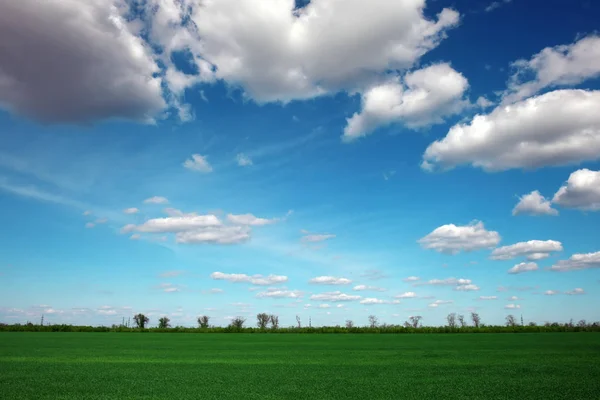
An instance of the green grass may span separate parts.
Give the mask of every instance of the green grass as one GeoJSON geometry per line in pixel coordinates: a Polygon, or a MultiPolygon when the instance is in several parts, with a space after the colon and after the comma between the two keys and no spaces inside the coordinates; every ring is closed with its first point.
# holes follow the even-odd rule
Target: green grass
{"type": "Polygon", "coordinates": [[[600,335],[592,333],[403,335],[187,334],[50,333],[0,333],[0,399],[344,399],[600,399],[600,335]]]}

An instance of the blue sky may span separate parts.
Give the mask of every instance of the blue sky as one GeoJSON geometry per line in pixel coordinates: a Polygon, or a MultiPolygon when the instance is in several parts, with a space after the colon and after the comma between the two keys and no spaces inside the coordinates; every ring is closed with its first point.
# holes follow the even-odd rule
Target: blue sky
{"type": "Polygon", "coordinates": [[[600,4],[590,1],[502,1],[486,3],[467,1],[349,1],[315,0],[294,6],[293,1],[219,1],[198,8],[197,1],[93,2],[54,0],[35,8],[29,0],[0,7],[0,35],[15,45],[0,48],[0,214],[4,228],[0,232],[0,321],[7,322],[45,321],[110,325],[141,311],[149,315],[152,325],[164,314],[175,324],[194,325],[197,315],[209,315],[215,325],[225,325],[232,316],[245,316],[252,325],[258,312],[277,313],[283,326],[295,324],[295,316],[312,325],[365,324],[370,313],[387,323],[402,323],[411,315],[422,315],[424,324],[443,325],[446,314],[478,312],[484,323],[503,323],[506,314],[523,315],[525,321],[600,320],[600,234],[600,37],[596,34],[600,4]]]}

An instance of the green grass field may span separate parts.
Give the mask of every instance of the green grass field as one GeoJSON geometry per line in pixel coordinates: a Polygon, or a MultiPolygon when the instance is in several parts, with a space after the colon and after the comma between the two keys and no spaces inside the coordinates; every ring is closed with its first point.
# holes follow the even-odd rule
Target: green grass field
{"type": "Polygon", "coordinates": [[[142,334],[96,333],[0,333],[0,399],[344,399],[600,399],[600,335],[592,333],[496,334],[332,335],[286,334],[142,334]]]}

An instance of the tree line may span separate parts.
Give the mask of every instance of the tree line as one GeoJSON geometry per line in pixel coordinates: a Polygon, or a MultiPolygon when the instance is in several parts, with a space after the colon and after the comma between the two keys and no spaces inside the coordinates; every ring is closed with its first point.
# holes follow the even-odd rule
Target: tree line
{"type": "Polygon", "coordinates": [[[257,314],[255,326],[246,326],[246,319],[242,317],[232,318],[228,326],[224,327],[210,325],[210,317],[206,315],[198,316],[197,321],[198,327],[171,326],[170,320],[167,316],[159,317],[157,327],[149,327],[150,319],[144,314],[140,313],[133,316],[133,324],[124,320],[120,325],[104,326],[82,326],[63,324],[44,324],[42,316],[40,324],[34,324],[30,322],[23,324],[8,324],[0,323],[0,331],[61,332],[137,332],[228,333],[523,333],[546,332],[600,332],[600,322],[587,323],[584,319],[574,323],[572,319],[568,323],[548,322],[541,325],[531,322],[524,325],[522,317],[520,321],[513,315],[506,316],[504,325],[489,325],[483,324],[478,313],[472,312],[468,321],[463,314],[449,313],[446,318],[446,326],[423,326],[421,316],[412,316],[402,324],[380,324],[376,315],[368,315],[367,323],[363,326],[356,326],[353,320],[346,320],[345,325],[313,327],[309,319],[309,326],[303,326],[300,316],[296,316],[296,326],[280,327],[278,315],[263,313],[257,314]]]}

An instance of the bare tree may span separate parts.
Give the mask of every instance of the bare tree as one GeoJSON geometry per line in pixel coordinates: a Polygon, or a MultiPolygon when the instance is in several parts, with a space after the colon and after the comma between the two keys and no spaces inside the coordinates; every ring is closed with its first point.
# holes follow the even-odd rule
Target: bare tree
{"type": "Polygon", "coordinates": [[[378,318],[374,315],[369,315],[368,319],[369,321],[370,327],[373,328],[377,327],[378,323],[378,318]]]}
{"type": "Polygon", "coordinates": [[[513,315],[507,315],[506,318],[506,325],[509,326],[513,327],[517,325],[515,316],[513,315]]]}
{"type": "Polygon", "coordinates": [[[420,326],[420,322],[422,318],[421,316],[412,316],[409,318],[411,327],[415,328],[419,328],[420,326]]]}
{"type": "Polygon", "coordinates": [[[149,321],[149,318],[144,315],[145,314],[140,313],[134,316],[134,321],[139,329],[144,329],[146,325],[149,321]]]}
{"type": "Polygon", "coordinates": [[[236,328],[237,329],[242,329],[245,322],[246,321],[245,318],[241,317],[237,316],[239,317],[236,317],[231,320],[230,327],[236,328]]]}
{"type": "Polygon", "coordinates": [[[169,318],[165,316],[166,317],[162,317],[159,319],[159,323],[158,327],[162,329],[165,329],[170,327],[170,320],[169,318]]]}
{"type": "Polygon", "coordinates": [[[466,323],[464,315],[461,314],[457,316],[457,318],[461,328],[464,328],[466,325],[466,323]]]}
{"type": "Polygon", "coordinates": [[[297,315],[296,314],[296,319],[298,328],[301,328],[301,320],[299,316],[297,315]]]}
{"type": "Polygon", "coordinates": [[[583,320],[580,320],[577,324],[578,327],[583,328],[587,327],[587,323],[585,319],[581,319],[583,320]]]}
{"type": "Polygon", "coordinates": [[[456,326],[456,315],[455,313],[451,313],[447,315],[447,322],[449,327],[451,328],[455,328],[456,326]]]}
{"type": "Polygon", "coordinates": [[[354,327],[354,322],[351,320],[346,320],[346,321],[345,325],[347,329],[350,329],[354,327]]]}
{"type": "Polygon", "coordinates": [[[279,327],[279,320],[277,315],[272,314],[269,318],[271,324],[271,328],[274,329],[278,329],[279,327]]]}
{"type": "Polygon", "coordinates": [[[481,320],[479,314],[475,312],[472,312],[471,314],[471,318],[473,322],[473,325],[477,328],[481,327],[480,326],[481,320]]]}
{"type": "Polygon", "coordinates": [[[202,328],[207,328],[209,327],[209,323],[210,317],[205,315],[204,315],[197,318],[197,321],[201,329],[202,328]]]}
{"type": "Polygon", "coordinates": [[[260,313],[256,315],[257,320],[257,324],[258,328],[263,329],[263,330],[266,329],[268,324],[270,320],[270,316],[268,314],[264,313],[260,313]]]}

